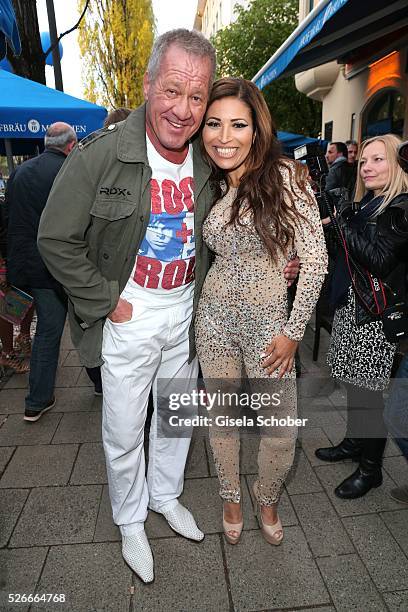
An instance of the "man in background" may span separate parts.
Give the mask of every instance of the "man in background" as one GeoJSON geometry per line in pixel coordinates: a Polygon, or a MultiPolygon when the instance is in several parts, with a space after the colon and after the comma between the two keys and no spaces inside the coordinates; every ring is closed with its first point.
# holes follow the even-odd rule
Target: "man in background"
{"type": "Polygon", "coordinates": [[[352,165],[356,164],[358,155],[358,143],[354,140],[347,140],[345,144],[346,144],[348,155],[347,154],[347,159],[348,163],[352,165]]]}
{"type": "Polygon", "coordinates": [[[326,191],[330,192],[335,198],[335,204],[342,194],[342,190],[347,190],[350,192],[353,188],[353,168],[348,162],[348,152],[346,144],[343,142],[331,142],[328,146],[326,154],[326,160],[329,166],[329,172],[326,179],[326,191]]]}
{"type": "Polygon", "coordinates": [[[346,144],[348,153],[348,162],[352,169],[352,177],[350,181],[350,185],[349,190],[351,196],[354,192],[357,178],[358,166],[358,143],[354,140],[347,140],[345,144],[346,144]]]}
{"type": "Polygon", "coordinates": [[[8,217],[8,282],[26,291],[33,297],[37,315],[37,323],[30,363],[29,392],[26,398],[24,420],[34,422],[55,405],[54,389],[59,353],[60,343],[66,317],[67,299],[62,287],[52,276],[45,265],[37,248],[37,236],[40,219],[55,178],[67,157],[77,142],[76,134],[70,125],[59,121],[49,127],[45,136],[45,151],[40,155],[25,162],[14,171],[10,177],[7,187],[8,217]]]}

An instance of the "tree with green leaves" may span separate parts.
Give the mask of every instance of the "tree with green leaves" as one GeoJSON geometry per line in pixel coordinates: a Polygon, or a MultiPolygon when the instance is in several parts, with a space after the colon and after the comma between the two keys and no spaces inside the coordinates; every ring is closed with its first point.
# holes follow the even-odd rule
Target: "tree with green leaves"
{"type": "MultiPolygon", "coordinates": [[[[237,18],[235,22],[216,33],[212,40],[217,52],[218,76],[240,76],[251,80],[298,25],[298,0],[252,0],[247,9],[239,5],[235,7],[237,18]]],[[[321,128],[321,103],[313,100],[296,90],[293,76],[274,81],[262,90],[278,129],[313,136],[317,136],[321,128]]]]}
{"type": "MultiPolygon", "coordinates": [[[[85,67],[85,94],[87,99],[114,108],[122,107],[135,108],[143,101],[143,77],[151,51],[154,35],[154,17],[151,0],[93,0],[90,4],[84,20],[79,29],[79,44],[85,67]]],[[[82,10],[86,0],[79,0],[79,9],[82,10]]]]}

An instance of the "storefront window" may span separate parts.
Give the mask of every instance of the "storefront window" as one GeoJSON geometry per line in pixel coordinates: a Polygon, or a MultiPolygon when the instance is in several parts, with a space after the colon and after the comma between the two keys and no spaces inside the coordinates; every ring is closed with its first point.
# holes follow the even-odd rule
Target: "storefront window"
{"type": "Polygon", "coordinates": [[[387,91],[375,97],[369,104],[363,113],[362,128],[362,138],[365,139],[374,136],[389,133],[393,133],[402,136],[403,132],[405,101],[404,96],[396,90],[387,90],[387,91]]]}

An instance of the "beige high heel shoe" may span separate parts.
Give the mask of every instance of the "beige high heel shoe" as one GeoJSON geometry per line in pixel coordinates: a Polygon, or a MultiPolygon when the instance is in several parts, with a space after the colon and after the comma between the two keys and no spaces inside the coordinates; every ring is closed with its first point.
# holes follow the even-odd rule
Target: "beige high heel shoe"
{"type": "Polygon", "coordinates": [[[257,501],[255,493],[255,485],[253,489],[255,504],[262,535],[267,542],[272,545],[277,546],[281,544],[283,539],[283,529],[281,521],[279,517],[277,517],[277,521],[272,525],[268,525],[263,522],[262,513],[262,509],[261,504],[257,501]]]}
{"type": "Polygon", "coordinates": [[[238,523],[235,524],[229,523],[225,520],[224,511],[224,506],[223,508],[223,526],[224,534],[226,539],[229,544],[234,545],[238,543],[240,539],[243,527],[243,519],[238,523]]]}

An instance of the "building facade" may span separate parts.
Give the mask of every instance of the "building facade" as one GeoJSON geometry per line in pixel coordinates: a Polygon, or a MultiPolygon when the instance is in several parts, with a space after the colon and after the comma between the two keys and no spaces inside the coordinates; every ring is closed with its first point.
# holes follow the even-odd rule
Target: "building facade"
{"type": "MultiPolygon", "coordinates": [[[[360,141],[372,136],[391,132],[408,139],[408,51],[405,27],[400,30],[394,28],[389,33],[381,36],[377,40],[361,46],[346,58],[345,63],[334,61],[320,65],[295,75],[296,88],[311,98],[322,101],[322,137],[327,140],[344,141],[351,138],[360,141]]],[[[315,7],[321,4],[322,0],[299,0],[299,21],[302,22],[315,7]]],[[[369,15],[369,3],[366,11],[369,15]]]]}
{"type": "Polygon", "coordinates": [[[217,31],[225,27],[235,21],[236,15],[234,9],[235,5],[238,4],[244,6],[248,4],[247,0],[198,0],[197,9],[194,24],[194,29],[201,31],[207,38],[211,38],[217,31]]]}

